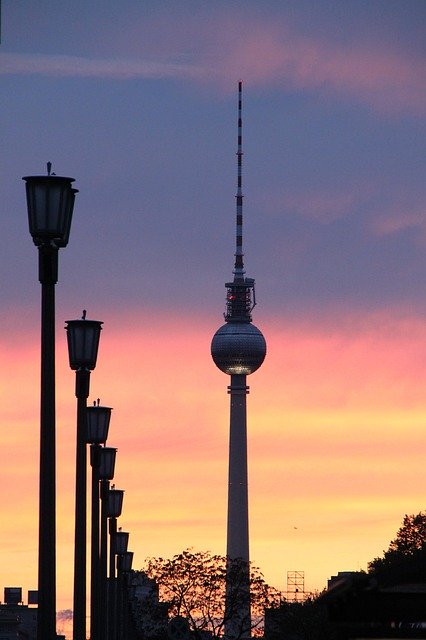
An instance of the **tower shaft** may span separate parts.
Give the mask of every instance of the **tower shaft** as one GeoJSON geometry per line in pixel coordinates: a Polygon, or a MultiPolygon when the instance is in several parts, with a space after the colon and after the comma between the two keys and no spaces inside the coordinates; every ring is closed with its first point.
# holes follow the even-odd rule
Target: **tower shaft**
{"type": "Polygon", "coordinates": [[[249,388],[246,384],[246,375],[231,375],[231,385],[227,388],[230,395],[230,430],[229,453],[228,490],[227,548],[227,558],[232,561],[239,559],[249,562],[249,531],[248,508],[248,480],[247,457],[247,425],[246,398],[249,388]]]}
{"type": "Polygon", "coordinates": [[[249,389],[246,383],[246,375],[234,374],[231,378],[231,383],[227,390],[230,395],[230,430],[229,453],[228,493],[227,542],[227,576],[225,614],[225,638],[250,637],[251,623],[250,591],[249,548],[248,488],[247,449],[247,422],[246,399],[249,389]]]}

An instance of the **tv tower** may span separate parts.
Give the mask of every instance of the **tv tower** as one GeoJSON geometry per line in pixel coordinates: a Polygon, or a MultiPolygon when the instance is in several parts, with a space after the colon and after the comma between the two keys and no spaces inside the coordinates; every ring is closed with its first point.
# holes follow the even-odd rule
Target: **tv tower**
{"type": "Polygon", "coordinates": [[[225,284],[227,289],[225,319],[225,324],[219,328],[213,337],[211,347],[211,355],[217,367],[231,377],[228,391],[230,398],[229,482],[228,487],[227,548],[227,573],[225,637],[230,638],[237,636],[249,637],[251,626],[250,598],[249,545],[247,458],[247,434],[246,397],[249,391],[245,377],[258,369],[263,362],[266,354],[266,342],[260,330],[252,324],[251,313],[256,303],[255,296],[254,279],[245,277],[243,258],[242,231],[243,216],[242,171],[242,81],[238,85],[238,143],[237,156],[238,162],[236,208],[236,239],[235,262],[233,273],[233,281],[225,284]],[[236,586],[238,581],[238,594],[236,586]]]}

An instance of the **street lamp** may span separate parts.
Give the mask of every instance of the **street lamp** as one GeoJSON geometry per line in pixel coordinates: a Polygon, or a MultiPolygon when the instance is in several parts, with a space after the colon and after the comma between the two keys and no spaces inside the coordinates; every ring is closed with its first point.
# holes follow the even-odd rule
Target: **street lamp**
{"type": "Polygon", "coordinates": [[[118,620],[119,632],[117,636],[120,640],[128,640],[128,634],[129,605],[128,596],[128,576],[132,568],[133,556],[133,552],[127,551],[122,554],[117,556],[117,563],[119,586],[119,603],[120,601],[118,620]]]}
{"type": "Polygon", "coordinates": [[[82,319],[66,321],[66,326],[70,368],[76,372],[76,379],[75,394],[77,398],[77,432],[76,455],[75,534],[74,565],[73,640],[86,640],[86,501],[87,481],[86,477],[87,457],[86,447],[87,439],[87,425],[86,404],[89,393],[90,373],[95,367],[96,363],[102,322],[86,319],[86,312],[84,309],[82,319]]]}
{"type": "Polygon", "coordinates": [[[100,551],[99,592],[101,605],[99,612],[99,630],[101,639],[106,640],[108,633],[107,604],[108,593],[107,584],[107,530],[108,524],[107,519],[108,495],[110,491],[110,481],[114,476],[116,453],[117,449],[110,447],[105,447],[100,450],[99,476],[101,483],[101,523],[100,546],[100,551]]]}
{"type": "Polygon", "coordinates": [[[117,449],[112,447],[101,447],[100,466],[99,472],[100,476],[100,480],[108,484],[108,485],[104,484],[109,488],[109,481],[114,478],[115,466],[116,455],[117,449]]]}
{"type": "Polygon", "coordinates": [[[91,444],[90,451],[90,463],[92,467],[91,508],[91,563],[90,628],[90,636],[92,640],[99,640],[99,610],[100,606],[99,595],[99,489],[99,476],[101,444],[105,443],[107,439],[112,409],[110,407],[100,406],[99,398],[97,402],[92,406],[87,407],[86,413],[87,419],[87,442],[91,444]]]}
{"type": "Polygon", "coordinates": [[[110,490],[108,495],[107,510],[107,514],[108,518],[113,519],[117,519],[121,514],[124,495],[124,490],[119,490],[114,488],[114,485],[110,490]]]}
{"type": "Polygon", "coordinates": [[[121,640],[123,632],[123,573],[122,569],[123,563],[122,557],[127,553],[129,537],[129,533],[121,531],[121,529],[115,534],[114,541],[114,550],[116,558],[117,568],[117,577],[115,593],[115,618],[114,631],[115,635],[110,635],[108,640],[121,640]]]}
{"type": "MultiPolygon", "coordinates": [[[[123,546],[120,541],[117,543],[117,535],[125,533],[117,530],[117,519],[121,514],[124,494],[124,490],[118,490],[113,487],[109,490],[107,501],[107,516],[109,520],[109,537],[110,541],[109,548],[109,568],[108,591],[108,640],[115,640],[116,634],[116,582],[115,561],[117,550],[117,544],[120,550],[123,546]]],[[[128,532],[127,535],[126,548],[122,552],[127,551],[128,532]]]]}
{"type": "MultiPolygon", "coordinates": [[[[114,552],[116,556],[120,556],[124,555],[127,551],[128,546],[129,534],[128,532],[123,532],[120,528],[116,533],[114,537],[114,552]]],[[[117,562],[118,564],[118,559],[117,562]]]]}
{"type": "Polygon", "coordinates": [[[100,400],[98,399],[92,406],[88,406],[86,410],[87,420],[87,443],[100,446],[106,442],[108,434],[112,408],[100,405],[100,400]]]}
{"type": "Polygon", "coordinates": [[[108,492],[106,508],[106,515],[109,520],[110,548],[109,561],[109,576],[111,583],[115,580],[115,556],[118,552],[116,549],[117,542],[116,542],[118,533],[122,534],[124,532],[117,532],[117,519],[121,514],[124,495],[124,491],[112,488],[108,492]]]}
{"type": "Polygon", "coordinates": [[[28,176],[23,178],[26,182],[26,194],[30,234],[39,252],[39,280],[42,286],[41,305],[41,382],[40,405],[40,462],[39,485],[39,546],[38,569],[38,613],[37,620],[38,638],[45,640],[54,640],[56,635],[56,499],[55,478],[56,474],[55,453],[55,287],[58,277],[58,249],[67,246],[70,231],[76,190],[72,188],[73,178],[51,175],[51,163],[48,162],[46,176],[28,176]]]}

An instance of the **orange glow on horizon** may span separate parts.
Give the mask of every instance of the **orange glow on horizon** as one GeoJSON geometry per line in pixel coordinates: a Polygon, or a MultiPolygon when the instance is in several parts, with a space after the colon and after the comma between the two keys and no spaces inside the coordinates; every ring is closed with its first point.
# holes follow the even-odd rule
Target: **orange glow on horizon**
{"type": "MultiPolygon", "coordinates": [[[[339,570],[363,568],[387,546],[405,513],[422,510],[425,490],[423,452],[426,322],[394,316],[375,316],[346,323],[342,317],[340,330],[323,319],[321,326],[299,325],[283,320],[282,325],[261,325],[268,343],[268,355],[261,370],[249,378],[249,469],[251,558],[272,585],[284,590],[286,570],[305,570],[307,588],[322,590],[328,577],[339,570]]],[[[135,554],[135,567],[141,567],[146,556],[170,556],[187,547],[225,553],[229,399],[226,392],[227,377],[216,369],[208,354],[214,329],[209,322],[188,328],[186,319],[173,320],[174,331],[141,315],[133,317],[128,333],[119,334],[113,318],[104,324],[97,369],[91,375],[91,401],[96,398],[113,407],[109,444],[118,447],[115,485],[126,490],[120,526],[131,532],[130,545],[135,554]]],[[[38,403],[39,375],[37,335],[32,341],[2,343],[3,368],[0,376],[6,399],[1,417],[3,463],[1,474],[7,518],[1,530],[2,582],[36,589],[37,571],[38,474],[38,403]]],[[[57,463],[58,609],[72,608],[75,435],[74,375],[68,367],[65,336],[57,333],[57,463]]]]}

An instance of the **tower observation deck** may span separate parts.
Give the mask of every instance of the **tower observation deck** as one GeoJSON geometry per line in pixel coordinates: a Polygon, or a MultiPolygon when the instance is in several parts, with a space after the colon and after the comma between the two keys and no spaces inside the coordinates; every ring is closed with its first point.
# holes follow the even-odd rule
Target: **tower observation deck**
{"type": "Polygon", "coordinates": [[[230,426],[227,536],[227,558],[228,562],[225,621],[225,638],[241,637],[248,638],[251,634],[249,550],[248,491],[247,456],[247,420],[246,399],[249,389],[246,383],[246,376],[256,371],[263,363],[266,353],[266,344],[263,334],[252,322],[252,311],[256,303],[254,279],[245,277],[243,254],[242,133],[242,82],[238,83],[238,176],[236,200],[236,240],[235,261],[232,281],[225,284],[227,291],[226,299],[225,322],[214,334],[211,345],[211,354],[214,362],[219,369],[231,377],[228,392],[230,396],[230,426]]]}

